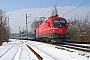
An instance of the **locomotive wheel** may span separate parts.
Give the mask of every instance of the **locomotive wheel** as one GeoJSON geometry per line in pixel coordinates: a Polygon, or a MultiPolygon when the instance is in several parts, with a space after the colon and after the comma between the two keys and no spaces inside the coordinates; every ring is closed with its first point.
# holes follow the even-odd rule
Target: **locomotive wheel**
{"type": "Polygon", "coordinates": [[[46,43],[50,43],[50,39],[48,38],[46,38],[46,43]]]}
{"type": "Polygon", "coordinates": [[[50,41],[50,44],[53,44],[57,42],[53,39],[53,40],[50,41]]]}
{"type": "Polygon", "coordinates": [[[39,43],[41,40],[40,38],[37,39],[39,43]]]}

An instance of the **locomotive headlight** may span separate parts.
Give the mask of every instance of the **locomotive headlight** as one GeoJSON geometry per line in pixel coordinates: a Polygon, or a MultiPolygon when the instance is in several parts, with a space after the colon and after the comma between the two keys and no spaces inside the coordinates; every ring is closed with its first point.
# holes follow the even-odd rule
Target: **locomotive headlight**
{"type": "Polygon", "coordinates": [[[55,33],[55,31],[56,30],[52,29],[52,33],[55,33]]]}

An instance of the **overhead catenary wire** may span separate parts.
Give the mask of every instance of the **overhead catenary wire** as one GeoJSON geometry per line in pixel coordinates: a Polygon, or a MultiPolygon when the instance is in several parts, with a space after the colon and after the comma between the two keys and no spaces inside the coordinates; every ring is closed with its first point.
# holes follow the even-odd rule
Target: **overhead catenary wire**
{"type": "Polygon", "coordinates": [[[82,6],[90,2],[90,0],[89,1],[85,0],[85,1],[80,4],[80,5],[69,11],[65,14],[64,13],[63,17],[68,14],[82,6]]]}
{"type": "MultiPolygon", "coordinates": [[[[80,7],[90,2],[89,0],[85,0],[85,1],[75,8],[69,11],[65,14],[64,13],[63,17],[68,14],[80,7]]],[[[78,0],[73,1],[73,2],[69,4],[69,6],[76,2],[78,0]]],[[[52,10],[50,9],[48,12],[50,12],[52,10]]],[[[63,11],[65,9],[60,10],[63,11]]],[[[47,14],[46,12],[45,16],[47,14]]],[[[58,2],[59,2],[59,1],[58,0],[58,2]]],[[[56,4],[57,4],[57,3],[56,2],[56,4]]]]}
{"type": "Polygon", "coordinates": [[[36,9],[34,9],[31,13],[31,14],[36,11],[38,7],[42,4],[44,0],[43,0],[38,4],[40,5],[37,5],[36,9]]]}
{"type": "Polygon", "coordinates": [[[38,17],[37,17],[36,17],[35,21],[37,18],[39,17],[41,17],[39,16],[43,13],[50,4],[51,3],[52,3],[53,0],[49,1],[51,2],[46,6],[47,7],[43,9],[43,10],[38,16],[38,17]]]}
{"type": "MultiPolygon", "coordinates": [[[[35,12],[40,5],[45,1],[43,0],[39,3],[40,4],[35,7],[37,8],[33,10],[30,14],[34,14],[32,13],[35,12]]],[[[30,20],[29,23],[31,22],[30,20]]],[[[33,17],[32,16],[32,18],[33,18],[33,17]]],[[[35,17],[34,16],[34,18],[35,18],[35,17]]],[[[36,18],[37,18],[37,17],[36,16],[36,18]]]]}
{"type": "MultiPolygon", "coordinates": [[[[75,8],[69,11],[65,14],[62,16],[64,16],[75,10],[80,7],[86,4],[90,2],[90,1],[88,2],[87,1],[87,0],[84,1],[84,2],[75,8]]],[[[38,15],[39,16],[34,19],[38,19],[36,18],[40,17],[41,13],[42,15],[43,13],[50,4],[49,4],[48,4],[46,8],[38,15]]],[[[58,0],[54,6],[60,3],[61,1],[62,0],[58,0]]],[[[69,6],[76,2],[78,0],[73,1],[73,2],[69,4],[69,6]]],[[[44,14],[44,16],[49,12],[52,10],[50,9],[49,11],[44,14]]],[[[42,0],[42,2],[40,4],[44,1],[45,0],[42,0]]],[[[37,10],[35,8],[35,10],[33,12],[37,10]]],[[[50,0],[52,1],[50,3],[53,1],[54,0],[50,0]]],[[[63,11],[63,10],[64,9],[60,10],[63,11]]],[[[39,5],[38,4],[38,6],[39,6],[39,5]]]]}
{"type": "MultiPolygon", "coordinates": [[[[52,6],[55,6],[61,2],[61,0],[59,0],[52,6]]],[[[46,13],[45,12],[44,16],[49,12],[53,9],[51,9],[46,13]]]]}
{"type": "MultiPolygon", "coordinates": [[[[75,0],[69,4],[67,5],[69,6],[76,2],[78,0],[75,0]]],[[[53,6],[55,6],[62,1],[60,0],[58,1],[57,1],[55,5],[53,6]]],[[[49,12],[52,10],[50,9],[44,16],[49,12]]],[[[64,10],[64,7],[61,11],[60,9],[60,12],[64,10]]]]}
{"type": "Polygon", "coordinates": [[[58,5],[61,1],[62,0],[57,1],[57,2],[54,6],[58,5]]]}
{"type": "MultiPolygon", "coordinates": [[[[75,0],[69,4],[67,5],[69,6],[75,3],[77,0],[75,0]]],[[[60,11],[60,12],[64,10],[65,8],[65,7],[61,10],[60,11]]]]}
{"type": "MultiPolygon", "coordinates": [[[[44,10],[38,15],[39,16],[35,18],[35,20],[44,12],[49,5],[54,1],[52,0],[51,1],[47,6],[45,9],[44,7],[44,10]]],[[[58,0],[54,6],[55,6],[61,2],[61,0],[58,0]]],[[[44,1],[45,0],[42,0],[40,4],[38,6],[44,1]]],[[[32,13],[37,10],[35,9],[32,13]]]]}

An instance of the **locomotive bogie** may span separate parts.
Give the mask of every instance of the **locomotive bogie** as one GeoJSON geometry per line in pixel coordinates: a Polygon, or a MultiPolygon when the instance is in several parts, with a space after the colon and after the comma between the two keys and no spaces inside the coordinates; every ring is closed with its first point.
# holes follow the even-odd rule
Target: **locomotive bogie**
{"type": "Polygon", "coordinates": [[[37,40],[42,41],[50,43],[53,42],[54,43],[58,43],[67,41],[68,38],[66,34],[64,35],[62,35],[58,34],[60,35],[56,34],[50,34],[46,35],[43,35],[36,38],[40,38],[37,40]]]}

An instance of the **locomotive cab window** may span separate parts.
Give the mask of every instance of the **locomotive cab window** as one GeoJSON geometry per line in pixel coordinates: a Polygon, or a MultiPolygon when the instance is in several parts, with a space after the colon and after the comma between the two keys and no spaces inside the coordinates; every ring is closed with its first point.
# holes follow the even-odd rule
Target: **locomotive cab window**
{"type": "Polygon", "coordinates": [[[54,27],[57,28],[62,28],[66,27],[66,21],[64,20],[54,20],[54,27]]]}

